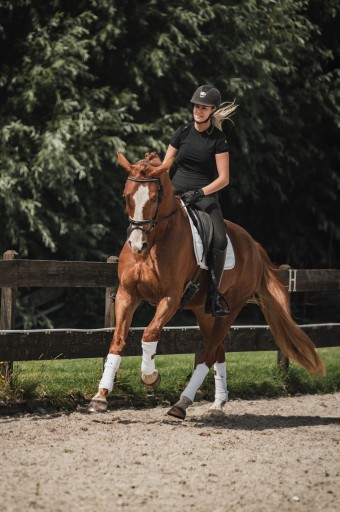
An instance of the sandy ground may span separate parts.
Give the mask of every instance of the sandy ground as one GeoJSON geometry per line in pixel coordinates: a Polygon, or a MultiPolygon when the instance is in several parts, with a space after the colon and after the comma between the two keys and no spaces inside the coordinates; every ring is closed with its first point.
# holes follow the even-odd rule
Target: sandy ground
{"type": "Polygon", "coordinates": [[[185,421],[178,421],[166,415],[167,408],[159,407],[146,410],[119,409],[100,415],[89,415],[80,411],[69,414],[28,414],[0,417],[0,433],[1,473],[0,487],[2,512],[44,510],[53,512],[142,511],[193,511],[197,512],[248,511],[309,511],[338,512],[340,508],[340,393],[332,395],[310,396],[250,401],[238,400],[230,401],[226,407],[227,414],[223,419],[211,421],[204,417],[209,404],[200,402],[192,406],[185,421]]]}

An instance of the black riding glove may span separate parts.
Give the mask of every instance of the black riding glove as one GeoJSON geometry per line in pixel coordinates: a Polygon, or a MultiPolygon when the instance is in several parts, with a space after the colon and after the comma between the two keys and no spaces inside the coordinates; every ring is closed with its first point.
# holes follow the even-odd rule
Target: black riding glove
{"type": "Polygon", "coordinates": [[[204,193],[202,189],[199,189],[195,190],[191,190],[181,195],[181,198],[185,206],[196,203],[197,202],[204,197],[204,193]]]}

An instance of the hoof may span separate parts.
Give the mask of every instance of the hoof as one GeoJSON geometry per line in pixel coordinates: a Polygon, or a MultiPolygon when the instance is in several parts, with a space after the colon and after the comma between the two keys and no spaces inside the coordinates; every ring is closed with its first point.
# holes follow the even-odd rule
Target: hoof
{"type": "Polygon", "coordinates": [[[178,419],[184,420],[186,416],[186,411],[180,407],[176,405],[174,405],[167,413],[167,415],[172,416],[178,419]]]}
{"type": "Polygon", "coordinates": [[[88,412],[91,413],[101,413],[106,412],[108,408],[108,404],[106,400],[107,399],[99,399],[93,398],[95,399],[92,399],[88,407],[88,412]]]}
{"type": "Polygon", "coordinates": [[[145,374],[141,373],[141,382],[146,386],[150,388],[154,388],[158,386],[159,385],[161,381],[161,377],[158,371],[154,371],[152,375],[143,375],[145,374]],[[146,381],[145,379],[149,379],[152,377],[156,379],[154,380],[151,382],[146,381]]]}
{"type": "Polygon", "coordinates": [[[222,409],[218,409],[210,408],[204,416],[209,418],[222,418],[226,415],[224,411],[222,409]]]}
{"type": "Polygon", "coordinates": [[[217,418],[221,418],[225,416],[225,412],[224,412],[223,408],[227,401],[219,399],[215,399],[214,403],[210,407],[205,415],[205,417],[217,418]]]}

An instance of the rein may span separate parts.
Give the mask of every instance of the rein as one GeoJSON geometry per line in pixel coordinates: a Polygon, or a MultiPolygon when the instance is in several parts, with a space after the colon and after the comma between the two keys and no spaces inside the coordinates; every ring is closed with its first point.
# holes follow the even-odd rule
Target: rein
{"type": "Polygon", "coordinates": [[[129,216],[128,217],[129,223],[134,226],[131,230],[131,232],[138,229],[142,231],[147,235],[149,235],[155,227],[157,225],[163,221],[167,219],[176,213],[179,209],[176,209],[166,216],[161,218],[162,219],[157,219],[158,210],[158,206],[161,201],[163,197],[163,187],[161,182],[159,178],[138,178],[128,177],[127,180],[141,183],[150,182],[158,182],[159,184],[158,194],[159,196],[157,207],[154,217],[151,219],[149,219],[138,221],[135,220],[129,216]],[[148,225],[152,226],[148,229],[145,229],[141,226],[145,226],[148,225]]]}

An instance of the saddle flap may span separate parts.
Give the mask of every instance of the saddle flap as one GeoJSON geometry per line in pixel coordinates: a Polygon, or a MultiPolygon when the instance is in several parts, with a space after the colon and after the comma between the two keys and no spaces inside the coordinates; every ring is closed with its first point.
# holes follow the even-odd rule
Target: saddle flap
{"type": "MultiPolygon", "coordinates": [[[[189,213],[190,208],[185,207],[188,214],[188,218],[190,225],[192,233],[193,242],[193,246],[197,264],[200,268],[208,270],[207,259],[205,256],[209,248],[205,248],[205,252],[203,255],[203,250],[202,235],[200,236],[198,232],[197,228],[192,219],[192,217],[189,213]]],[[[227,244],[227,251],[224,269],[229,271],[235,267],[235,256],[233,246],[231,240],[226,232],[227,244]]],[[[211,243],[211,239],[208,235],[208,242],[210,240],[209,244],[211,243]]],[[[196,224],[200,221],[195,217],[196,224]]],[[[199,211],[199,215],[206,212],[199,211]]],[[[211,235],[213,232],[213,228],[211,225],[211,235]]],[[[208,222],[210,225],[210,216],[208,222]]],[[[195,209],[194,215],[197,211],[195,209]]],[[[184,206],[183,202],[182,204],[183,208],[184,206]]],[[[205,245],[208,246],[208,244],[205,245]]]]}
{"type": "Polygon", "coordinates": [[[204,259],[208,253],[212,241],[213,233],[213,225],[210,217],[207,213],[192,206],[187,207],[187,211],[193,223],[197,230],[202,242],[203,248],[203,252],[202,259],[204,259]]]}

